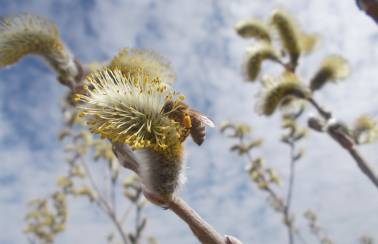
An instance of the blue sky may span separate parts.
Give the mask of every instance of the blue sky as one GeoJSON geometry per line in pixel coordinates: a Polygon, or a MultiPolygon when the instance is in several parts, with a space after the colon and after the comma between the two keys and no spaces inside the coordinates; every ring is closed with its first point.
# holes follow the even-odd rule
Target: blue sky
{"type": "MultiPolygon", "coordinates": [[[[303,26],[308,26],[308,31],[321,34],[322,40],[318,52],[304,59],[300,74],[307,77],[315,71],[324,54],[340,53],[350,61],[352,68],[352,76],[336,87],[331,84],[315,97],[333,111],[337,117],[350,123],[358,114],[365,113],[378,117],[377,103],[378,27],[356,7],[354,1],[249,0],[193,1],[154,0],[127,1],[75,1],[71,0],[57,1],[37,0],[33,1],[3,0],[0,15],[9,15],[26,12],[49,17],[57,23],[63,38],[76,56],[84,62],[108,60],[123,47],[136,47],[155,50],[170,60],[177,73],[178,82],[174,86],[187,96],[191,105],[211,116],[218,125],[225,120],[251,123],[257,136],[265,137],[266,143],[259,153],[286,178],[288,171],[288,149],[279,143],[280,132],[278,115],[269,119],[258,116],[254,110],[256,86],[244,83],[241,73],[241,65],[248,42],[237,37],[232,29],[237,20],[255,16],[266,18],[274,7],[284,7],[295,13],[303,26]]],[[[56,136],[62,127],[59,99],[65,93],[65,88],[59,86],[46,65],[36,58],[29,57],[13,67],[0,71],[0,218],[0,244],[27,243],[22,233],[26,202],[31,198],[43,196],[54,189],[56,177],[65,172],[64,153],[56,136]]],[[[245,161],[227,151],[232,142],[225,138],[216,130],[211,130],[206,144],[199,148],[188,141],[187,164],[188,182],[182,192],[184,198],[222,233],[235,235],[246,243],[277,243],[286,242],[286,233],[279,216],[266,206],[265,197],[252,186],[244,170],[245,161]]],[[[376,190],[357,168],[348,155],[326,136],[313,133],[303,145],[308,153],[298,167],[298,176],[293,207],[299,215],[309,208],[316,210],[322,223],[327,227],[329,235],[338,243],[355,243],[360,235],[369,234],[378,239],[376,228],[378,224],[378,196],[376,190]]],[[[57,243],[105,243],[104,236],[110,228],[106,219],[84,201],[76,201],[72,206],[67,232],[58,238],[57,243]]],[[[157,236],[161,243],[196,243],[188,229],[170,213],[151,206],[147,209],[150,221],[148,232],[157,236]]],[[[360,148],[366,157],[378,169],[377,144],[360,148]]],[[[298,224],[303,227],[304,223],[298,215],[298,224]]],[[[314,239],[309,238],[309,243],[316,243],[314,239]]]]}

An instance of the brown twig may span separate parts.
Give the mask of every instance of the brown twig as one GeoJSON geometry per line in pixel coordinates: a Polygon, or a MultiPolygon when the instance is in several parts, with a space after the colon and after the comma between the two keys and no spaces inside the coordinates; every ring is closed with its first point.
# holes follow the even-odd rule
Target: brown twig
{"type": "MultiPolygon", "coordinates": [[[[343,148],[348,151],[355,161],[360,169],[371,181],[378,189],[378,175],[376,171],[372,167],[362,156],[355,146],[355,143],[345,130],[341,129],[339,124],[335,123],[337,124],[329,125],[327,131],[330,136],[343,148]]],[[[312,98],[306,99],[311,103],[321,116],[328,122],[333,118],[331,113],[323,108],[312,98]]]]}

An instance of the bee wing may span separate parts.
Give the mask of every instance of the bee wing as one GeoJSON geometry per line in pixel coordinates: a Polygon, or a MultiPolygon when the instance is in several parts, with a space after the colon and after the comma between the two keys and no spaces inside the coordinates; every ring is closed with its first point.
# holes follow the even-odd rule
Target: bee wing
{"type": "Polygon", "coordinates": [[[203,123],[207,126],[211,127],[215,127],[215,126],[214,122],[205,115],[202,113],[198,111],[190,109],[189,111],[189,115],[193,116],[194,117],[203,123]]]}

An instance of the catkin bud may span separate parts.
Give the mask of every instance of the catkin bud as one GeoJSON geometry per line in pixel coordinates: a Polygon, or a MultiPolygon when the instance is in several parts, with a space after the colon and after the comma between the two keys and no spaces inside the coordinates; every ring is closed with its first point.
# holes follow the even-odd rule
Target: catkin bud
{"type": "Polygon", "coordinates": [[[236,31],[241,37],[246,38],[254,38],[258,40],[269,42],[271,42],[270,30],[269,29],[264,23],[258,20],[241,20],[243,21],[239,21],[235,26],[236,31]]]}
{"type": "Polygon", "coordinates": [[[297,67],[298,60],[301,53],[301,48],[299,34],[299,29],[294,20],[285,12],[281,10],[277,10],[273,12],[271,19],[271,23],[276,29],[279,35],[283,49],[286,51],[290,58],[290,62],[293,67],[297,67]]]}
{"type": "Polygon", "coordinates": [[[303,99],[311,96],[311,92],[307,88],[303,86],[298,78],[294,74],[290,73],[286,73],[280,77],[276,78],[272,83],[268,84],[264,87],[265,91],[260,94],[260,101],[257,107],[258,112],[267,116],[272,115],[280,103],[290,96],[303,99]]]}
{"type": "Polygon", "coordinates": [[[23,14],[21,15],[0,19],[0,67],[2,67],[16,63],[22,58],[27,55],[33,54],[42,56],[57,72],[59,76],[62,80],[74,80],[81,72],[76,64],[72,55],[66,47],[61,39],[56,25],[52,22],[42,17],[29,15],[30,14],[23,14]]]}
{"type": "Polygon", "coordinates": [[[345,59],[340,56],[336,55],[330,55],[324,59],[320,67],[313,77],[310,82],[310,88],[313,92],[314,91],[321,89],[327,82],[335,81],[344,79],[349,75],[350,71],[348,63],[345,59]]]}
{"type": "Polygon", "coordinates": [[[363,115],[358,118],[354,124],[352,135],[357,144],[365,144],[375,142],[378,138],[378,123],[375,119],[371,117],[366,115],[363,115]]]}
{"type": "Polygon", "coordinates": [[[309,34],[301,32],[299,36],[299,40],[300,44],[301,53],[306,54],[308,54],[314,50],[318,43],[319,39],[319,37],[315,34],[309,34]]]}
{"type": "Polygon", "coordinates": [[[266,60],[278,61],[279,57],[276,51],[270,43],[266,42],[260,42],[247,49],[247,54],[244,66],[244,71],[246,79],[252,81],[256,80],[260,72],[261,68],[262,62],[266,60]]]}

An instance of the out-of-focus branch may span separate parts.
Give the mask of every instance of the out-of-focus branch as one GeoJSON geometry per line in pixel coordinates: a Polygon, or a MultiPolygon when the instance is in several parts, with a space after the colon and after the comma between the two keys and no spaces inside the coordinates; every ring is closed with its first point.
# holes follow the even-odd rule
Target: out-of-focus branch
{"type": "MultiPolygon", "coordinates": [[[[284,212],[285,212],[285,216],[289,218],[290,214],[291,201],[292,199],[294,185],[295,177],[295,161],[296,163],[295,156],[295,145],[294,143],[290,143],[290,156],[291,158],[289,172],[289,181],[288,190],[286,198],[286,202],[284,212]]],[[[294,231],[292,222],[290,219],[286,220],[288,228],[289,243],[292,244],[294,243],[294,231]]]]}
{"type": "MultiPolygon", "coordinates": [[[[294,148],[291,148],[291,160],[289,185],[288,194],[286,201],[282,198],[278,196],[274,189],[267,184],[261,189],[268,193],[270,198],[275,205],[275,210],[283,215],[284,223],[287,229],[289,238],[289,242],[290,244],[294,243],[294,233],[304,242],[305,242],[302,237],[298,229],[296,229],[293,223],[290,212],[290,206],[292,197],[292,193],[294,184],[294,179],[295,175],[294,172],[295,160],[295,156],[294,148]]],[[[247,158],[250,162],[254,161],[253,157],[250,151],[247,151],[245,154],[247,158]]],[[[241,146],[247,146],[242,135],[239,140],[241,146]]]]}
{"type": "Polygon", "coordinates": [[[307,220],[308,226],[311,232],[321,244],[332,244],[334,243],[330,237],[327,234],[324,228],[319,225],[318,218],[317,214],[313,211],[311,210],[307,210],[304,214],[304,218],[307,220]]]}
{"type": "MultiPolygon", "coordinates": [[[[378,175],[376,171],[372,167],[362,156],[355,146],[356,146],[354,141],[345,128],[333,118],[331,113],[323,108],[312,98],[308,99],[308,100],[328,124],[328,127],[322,129],[326,129],[328,134],[343,148],[351,155],[357,164],[360,169],[371,181],[378,189],[378,175]]],[[[310,125],[314,126],[314,124],[320,125],[322,124],[320,121],[316,122],[313,117],[310,125]]],[[[313,127],[311,127],[318,131],[320,130],[313,127]]]]}
{"type": "Polygon", "coordinates": [[[128,244],[130,243],[127,237],[127,233],[122,226],[121,221],[118,219],[114,208],[112,208],[110,204],[102,194],[94,179],[90,170],[86,162],[84,157],[80,155],[76,156],[79,157],[79,161],[81,164],[85,172],[85,174],[88,178],[94,192],[95,192],[95,196],[94,200],[99,207],[101,209],[106,213],[116,227],[117,230],[124,244],[128,244]]]}
{"type": "Polygon", "coordinates": [[[375,0],[356,0],[356,3],[360,10],[364,11],[367,15],[369,15],[377,24],[378,22],[378,2],[375,0]]]}

